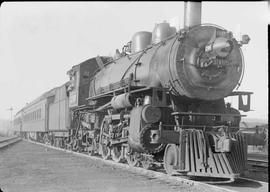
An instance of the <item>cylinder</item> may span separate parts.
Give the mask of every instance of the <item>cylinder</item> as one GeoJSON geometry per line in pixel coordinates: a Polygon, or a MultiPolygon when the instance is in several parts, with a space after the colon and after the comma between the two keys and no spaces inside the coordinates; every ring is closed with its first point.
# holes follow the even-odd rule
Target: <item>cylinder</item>
{"type": "Polygon", "coordinates": [[[142,31],[135,33],[132,38],[131,52],[134,53],[140,51],[144,49],[149,45],[151,44],[152,33],[150,32],[145,31],[142,31]]]}
{"type": "Polygon", "coordinates": [[[124,94],[123,94],[113,97],[111,101],[111,104],[114,109],[119,109],[124,108],[131,107],[133,102],[131,97],[130,94],[126,93],[124,94]]]}
{"type": "Polygon", "coordinates": [[[184,7],[185,7],[184,12],[184,27],[187,28],[202,24],[201,23],[201,2],[185,2],[184,7]]]}
{"type": "Polygon", "coordinates": [[[147,123],[154,123],[158,122],[161,118],[161,110],[157,107],[155,107],[151,105],[148,105],[144,106],[144,107],[142,111],[142,116],[143,120],[147,123]]]}

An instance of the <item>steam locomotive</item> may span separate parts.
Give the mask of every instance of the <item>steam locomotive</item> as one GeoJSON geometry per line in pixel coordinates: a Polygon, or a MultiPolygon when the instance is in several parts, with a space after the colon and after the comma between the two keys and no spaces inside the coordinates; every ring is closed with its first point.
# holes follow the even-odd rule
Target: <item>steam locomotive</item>
{"type": "Polygon", "coordinates": [[[209,24],[201,24],[201,3],[187,2],[185,6],[185,27],[178,31],[168,23],[164,22],[156,25],[152,33],[144,31],[135,33],[131,41],[124,46],[121,52],[117,50],[114,57],[98,56],[87,60],[73,67],[67,73],[70,79],[68,82],[45,93],[18,112],[14,122],[16,129],[23,137],[75,151],[87,152],[91,155],[99,154],[105,159],[111,159],[116,162],[126,162],[131,166],[142,166],[147,169],[163,166],[168,175],[179,174],[194,177],[204,177],[228,179],[233,182],[245,169],[247,155],[245,139],[239,130],[239,125],[241,118],[240,110],[247,112],[250,108],[251,92],[233,91],[241,82],[243,76],[244,64],[241,46],[250,40],[247,35],[243,35],[241,40],[236,40],[230,32],[220,26],[209,24]],[[225,103],[225,98],[230,96],[237,96],[239,100],[238,110],[225,103]],[[243,103],[243,97],[247,97],[247,104],[243,103]]]}

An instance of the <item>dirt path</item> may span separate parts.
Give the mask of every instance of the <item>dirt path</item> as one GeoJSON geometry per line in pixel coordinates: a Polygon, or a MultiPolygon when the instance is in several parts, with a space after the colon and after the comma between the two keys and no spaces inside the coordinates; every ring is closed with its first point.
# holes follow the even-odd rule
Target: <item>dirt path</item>
{"type": "Polygon", "coordinates": [[[63,152],[47,148],[22,141],[1,151],[0,152],[0,187],[3,192],[17,192],[21,191],[34,192],[38,191],[45,192],[65,191],[66,192],[80,191],[103,192],[124,192],[128,191],[135,192],[148,192],[199,191],[195,187],[185,186],[172,186],[159,180],[139,175],[123,170],[111,167],[101,162],[94,161],[63,152]]]}

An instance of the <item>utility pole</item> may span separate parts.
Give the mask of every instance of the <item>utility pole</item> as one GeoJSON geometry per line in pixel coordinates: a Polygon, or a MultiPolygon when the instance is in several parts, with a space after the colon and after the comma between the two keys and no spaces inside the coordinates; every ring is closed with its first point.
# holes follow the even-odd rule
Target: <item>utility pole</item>
{"type": "Polygon", "coordinates": [[[6,110],[9,110],[11,112],[10,121],[10,127],[9,131],[11,131],[12,127],[12,116],[13,108],[11,107],[6,110]]]}

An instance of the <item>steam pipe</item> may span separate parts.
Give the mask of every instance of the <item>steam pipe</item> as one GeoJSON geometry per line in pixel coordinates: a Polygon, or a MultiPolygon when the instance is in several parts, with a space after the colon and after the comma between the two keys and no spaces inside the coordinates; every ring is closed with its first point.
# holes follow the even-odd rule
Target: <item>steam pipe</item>
{"type": "Polygon", "coordinates": [[[192,27],[196,25],[200,25],[201,23],[201,2],[184,2],[184,27],[187,28],[192,27]]]}

